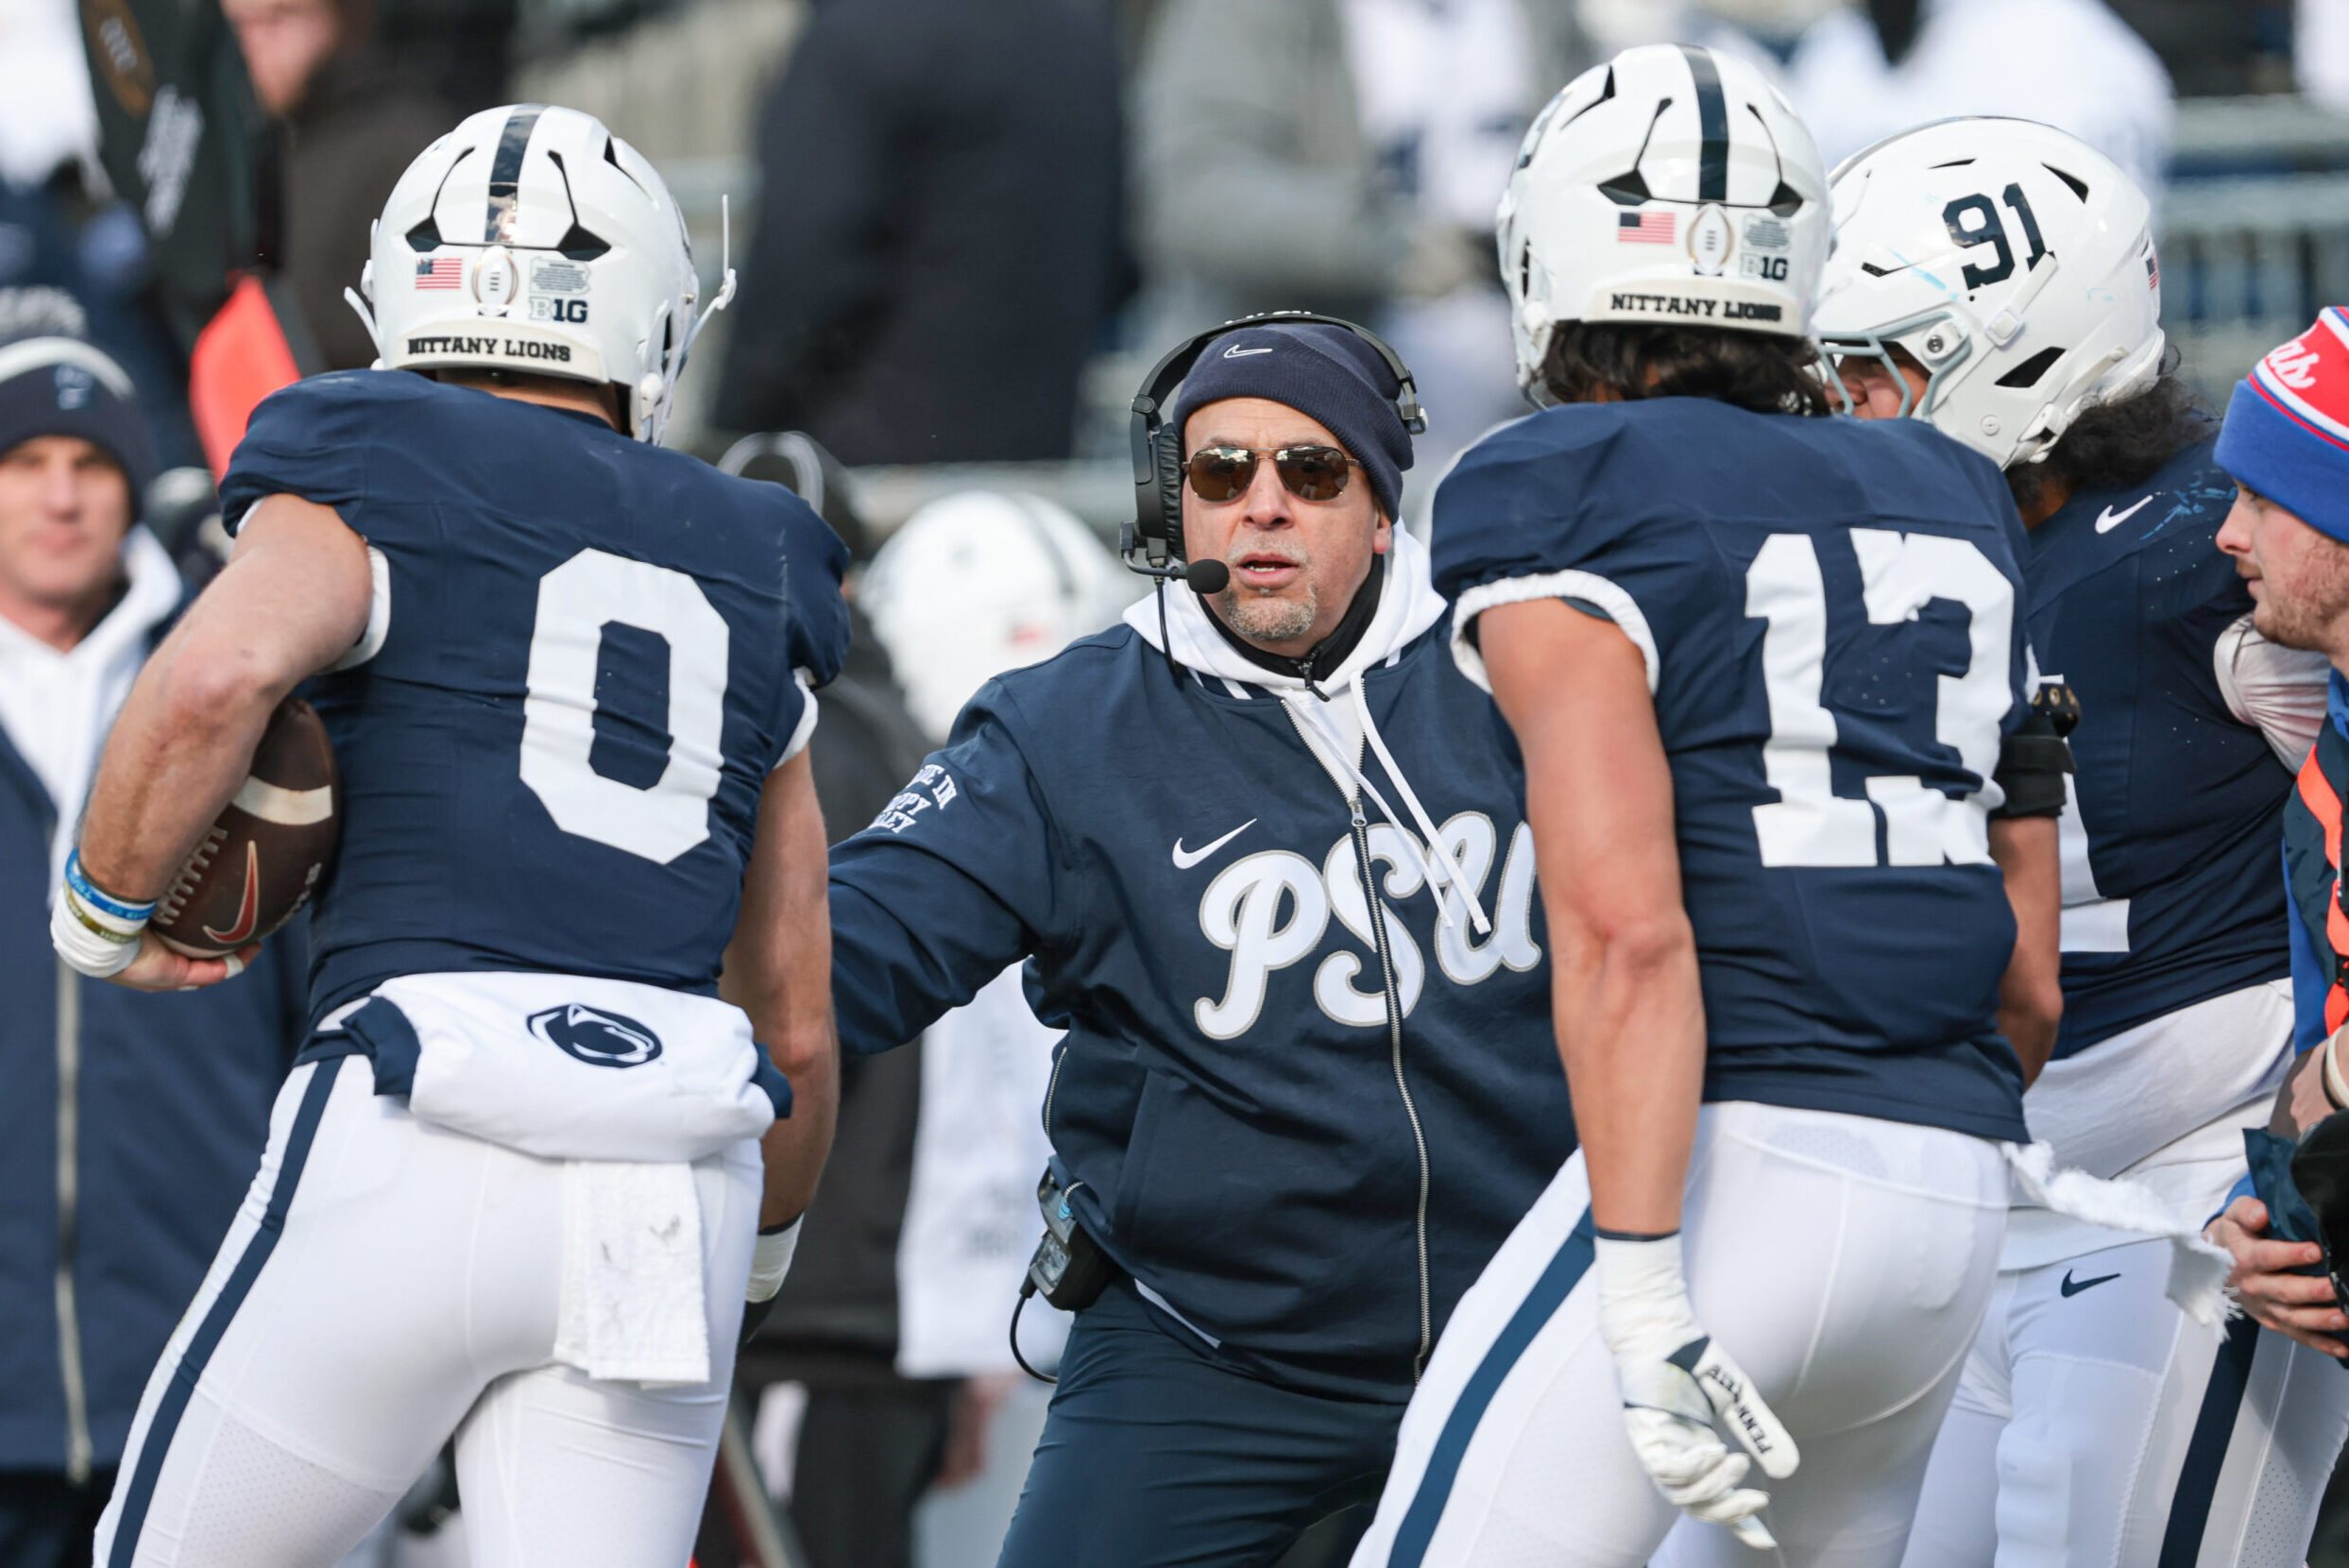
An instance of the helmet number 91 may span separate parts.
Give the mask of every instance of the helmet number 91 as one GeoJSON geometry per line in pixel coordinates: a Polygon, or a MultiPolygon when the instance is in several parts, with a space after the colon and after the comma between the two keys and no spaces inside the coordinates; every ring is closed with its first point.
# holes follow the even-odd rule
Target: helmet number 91
{"type": "MultiPolygon", "coordinates": [[[[1952,199],[1944,207],[1943,215],[1948,231],[1957,245],[1969,248],[1988,244],[1995,247],[1996,262],[1988,266],[1964,265],[1962,278],[1968,291],[2004,281],[2014,272],[2014,257],[2005,228],[1990,197],[1978,194],[1952,199]]],[[[2019,183],[2009,183],[2000,196],[2019,222],[2029,247],[2024,264],[2026,270],[2033,268],[2047,252],[2034,214],[2019,183]]]]}

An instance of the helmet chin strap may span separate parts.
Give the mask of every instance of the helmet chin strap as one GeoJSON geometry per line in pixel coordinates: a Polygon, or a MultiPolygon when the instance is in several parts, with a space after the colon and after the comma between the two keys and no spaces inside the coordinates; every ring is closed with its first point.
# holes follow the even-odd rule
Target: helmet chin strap
{"type": "Polygon", "coordinates": [[[722,281],[720,289],[711,302],[693,318],[687,331],[677,357],[677,368],[680,372],[692,346],[712,316],[729,304],[736,292],[737,275],[730,264],[730,198],[722,195],[722,281]]]}

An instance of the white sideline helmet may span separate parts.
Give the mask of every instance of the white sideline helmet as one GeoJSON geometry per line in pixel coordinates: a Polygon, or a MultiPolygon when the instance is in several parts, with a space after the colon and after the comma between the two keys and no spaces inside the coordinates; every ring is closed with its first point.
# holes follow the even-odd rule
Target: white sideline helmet
{"type": "Polygon", "coordinates": [[[1902,414],[1918,416],[2006,468],[2043,459],[2084,407],[2126,397],[2157,375],[2166,341],[2159,324],[2159,276],[2147,196],[2110,160],[2065,131],[2022,119],[1969,118],[1942,121],[1890,137],[1848,160],[1832,177],[1836,247],[1823,281],[1814,325],[1829,356],[1890,359],[1896,345],[1912,356],[1929,376],[1922,397],[1912,398],[1902,377],[1902,414]]]}
{"type": "Polygon", "coordinates": [[[1803,337],[1829,236],[1826,174],[1809,131],[1775,88],[1749,63],[1691,45],[1657,44],[1629,49],[1577,77],[1552,99],[1529,128],[1496,216],[1500,268],[1510,303],[1520,386],[1542,400],[1540,370],[1556,323],[1609,321],[1707,327],[1803,337]]]}
{"type": "Polygon", "coordinates": [[[880,547],[859,588],[859,601],[889,656],[912,716],[942,741],[968,699],[996,674],[1050,657],[1070,641],[1113,624],[1142,586],[1065,507],[1031,494],[974,490],[952,493],[923,505],[880,547]]]}
{"type": "Polygon", "coordinates": [[[652,163],[588,114],[558,107],[518,105],[473,113],[418,155],[397,183],[372,232],[371,254],[360,284],[373,315],[354,300],[378,346],[378,368],[491,367],[618,385],[626,430],[641,441],[657,441],[668,418],[674,385],[702,325],[732,297],[732,268],[707,312],[695,315],[698,286],[682,215],[652,163]]]}

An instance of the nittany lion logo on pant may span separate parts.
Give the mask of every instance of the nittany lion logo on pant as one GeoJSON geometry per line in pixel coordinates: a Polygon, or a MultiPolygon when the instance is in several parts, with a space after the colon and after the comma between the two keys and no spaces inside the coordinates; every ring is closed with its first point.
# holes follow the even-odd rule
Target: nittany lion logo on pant
{"type": "Polygon", "coordinates": [[[624,1068],[650,1063],[663,1054],[661,1041],[650,1029],[631,1018],[574,1002],[546,1009],[527,1017],[530,1032],[587,1065],[624,1068]]]}

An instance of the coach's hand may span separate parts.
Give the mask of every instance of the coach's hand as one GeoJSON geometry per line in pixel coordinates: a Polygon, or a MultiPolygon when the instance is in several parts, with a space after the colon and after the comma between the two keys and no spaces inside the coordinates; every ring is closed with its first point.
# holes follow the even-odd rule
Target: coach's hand
{"type": "Polygon", "coordinates": [[[2206,1238],[2228,1250],[2234,1260],[2227,1281],[2245,1311],[2258,1323],[2335,1358],[2349,1359],[2349,1346],[2337,1336],[2349,1331],[2349,1318],[2340,1310],[2331,1280],[2324,1275],[2291,1271],[2322,1262],[2320,1246],[2268,1237],[2269,1214],[2262,1202],[2253,1197],[2238,1197],[2205,1230],[2206,1238]]]}
{"type": "Polygon", "coordinates": [[[1711,1339],[1693,1313],[1682,1272],[1677,1234],[1651,1239],[1596,1239],[1599,1332],[1615,1358],[1634,1453],[1666,1499],[1693,1518],[1728,1526],[1742,1542],[1762,1551],[1777,1544],[1759,1516],[1769,1501],[1764,1491],[1740,1485],[1755,1461],[1772,1480],[1793,1474],[1800,1458],[1793,1440],[1731,1358],[1711,1339]],[[1714,1427],[1718,1417],[1753,1457],[1728,1451],[1714,1427]]]}

